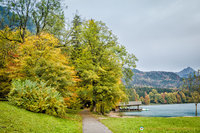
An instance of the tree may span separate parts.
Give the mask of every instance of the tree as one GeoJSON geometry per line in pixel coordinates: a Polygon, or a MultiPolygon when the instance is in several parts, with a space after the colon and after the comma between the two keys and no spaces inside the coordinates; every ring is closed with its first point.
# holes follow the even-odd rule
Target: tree
{"type": "Polygon", "coordinates": [[[13,25],[10,27],[17,25],[17,27],[18,27],[20,31],[19,34],[21,39],[18,40],[23,42],[25,38],[27,26],[27,24],[30,18],[30,15],[34,8],[33,8],[36,1],[37,0],[13,0],[15,1],[11,0],[3,0],[3,5],[7,7],[8,9],[8,11],[12,12],[12,16],[10,18],[9,14],[8,16],[10,19],[8,20],[13,22],[13,25]]]}
{"type": "Polygon", "coordinates": [[[157,90],[156,89],[152,89],[152,92],[149,93],[150,101],[150,102],[154,103],[158,103],[157,102],[155,99],[155,95],[158,94],[157,90]]]}
{"type": "Polygon", "coordinates": [[[128,91],[129,95],[128,93],[129,97],[129,101],[138,101],[139,100],[139,96],[136,91],[135,89],[129,89],[129,93],[128,91]]]}
{"type": "Polygon", "coordinates": [[[179,91],[179,95],[181,96],[182,103],[185,103],[186,101],[186,97],[184,93],[182,92],[184,91],[179,91]]]}
{"type": "Polygon", "coordinates": [[[162,101],[165,105],[167,102],[165,98],[165,93],[161,93],[162,98],[163,100],[162,101]]]}
{"type": "Polygon", "coordinates": [[[0,31],[0,85],[0,99],[6,99],[7,95],[10,91],[10,86],[11,80],[9,72],[8,71],[8,66],[12,67],[10,66],[17,65],[13,63],[15,58],[18,56],[16,52],[16,51],[18,47],[18,43],[14,41],[10,41],[2,37],[3,36],[6,34],[6,36],[13,40],[17,40],[15,39],[18,38],[18,34],[19,30],[18,30],[14,32],[10,32],[10,30],[7,26],[6,28],[0,31]]]}
{"type": "Polygon", "coordinates": [[[144,97],[142,95],[140,98],[140,100],[144,105],[144,97]]]}
{"type": "Polygon", "coordinates": [[[76,80],[75,75],[73,68],[68,65],[68,62],[66,56],[64,56],[59,48],[55,48],[55,46],[59,45],[59,43],[58,39],[53,36],[53,35],[45,33],[41,33],[40,36],[35,36],[35,35],[25,38],[25,42],[22,44],[20,44],[19,50],[18,48],[19,57],[15,59],[15,63],[19,63],[20,68],[11,67],[9,70],[13,72],[12,74],[13,78],[28,79],[32,80],[33,81],[42,81],[47,82],[47,85],[51,85],[51,86],[56,88],[62,95],[64,97],[70,97],[71,92],[73,85],[76,80]]]}
{"type": "Polygon", "coordinates": [[[195,104],[196,108],[195,114],[197,115],[197,105],[200,101],[200,97],[199,99],[200,93],[200,71],[199,69],[197,73],[195,72],[194,71],[194,76],[190,75],[189,77],[190,78],[184,79],[183,89],[184,89],[191,93],[192,99],[195,104]]]}
{"type": "Polygon", "coordinates": [[[36,3],[33,11],[31,12],[32,18],[35,24],[36,28],[36,35],[37,35],[43,31],[49,31],[49,33],[56,35],[58,37],[59,37],[61,30],[64,29],[65,26],[64,21],[64,15],[61,6],[60,0],[41,0],[36,3]]]}
{"type": "MultiPolygon", "coordinates": [[[[55,34],[58,38],[61,34],[61,32],[64,28],[65,27],[64,22],[64,15],[61,7],[60,0],[3,0],[2,5],[6,7],[7,11],[6,13],[9,21],[10,25],[5,25],[8,26],[14,30],[14,26],[18,28],[20,32],[19,33],[20,37],[17,42],[24,42],[27,30],[28,23],[29,24],[35,25],[34,29],[36,26],[36,32],[35,30],[36,35],[37,35],[43,31],[46,31],[50,33],[55,34]]],[[[11,39],[7,37],[4,39],[6,39],[10,40],[11,39]]]]}
{"type": "Polygon", "coordinates": [[[66,46],[70,46],[71,53],[69,55],[71,60],[70,61],[75,68],[77,72],[77,76],[82,80],[78,83],[78,87],[82,89],[86,93],[79,93],[86,99],[81,98],[84,104],[90,100],[91,110],[96,111],[103,114],[113,108],[121,101],[127,98],[125,94],[123,85],[121,81],[123,74],[123,70],[126,70],[125,66],[130,66],[134,67],[135,65],[136,58],[129,56],[128,55],[124,47],[119,46],[117,39],[107,27],[104,23],[92,20],[81,22],[79,18],[75,16],[73,23],[72,32],[73,30],[73,36],[66,41],[67,42],[66,46]]]}
{"type": "Polygon", "coordinates": [[[195,112],[196,117],[197,115],[197,105],[200,101],[200,93],[196,91],[195,91],[191,93],[193,101],[195,104],[196,109],[195,112]]]}
{"type": "Polygon", "coordinates": [[[164,103],[165,102],[162,96],[160,95],[162,94],[155,94],[155,103],[164,103]]]}
{"type": "Polygon", "coordinates": [[[149,94],[151,104],[152,103],[153,103],[155,98],[154,94],[151,92],[149,94]]]}
{"type": "Polygon", "coordinates": [[[145,94],[144,102],[146,105],[150,104],[150,100],[149,95],[147,95],[146,91],[145,94]]]}
{"type": "Polygon", "coordinates": [[[181,103],[182,102],[181,97],[177,92],[176,96],[177,100],[177,103],[181,103]]]}

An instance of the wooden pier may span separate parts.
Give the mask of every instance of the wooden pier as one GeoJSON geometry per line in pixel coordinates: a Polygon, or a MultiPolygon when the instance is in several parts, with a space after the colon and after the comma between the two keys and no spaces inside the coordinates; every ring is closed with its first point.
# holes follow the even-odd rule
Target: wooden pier
{"type": "Polygon", "coordinates": [[[126,103],[121,103],[116,107],[115,111],[117,112],[121,112],[134,111],[141,111],[143,110],[138,107],[143,103],[140,101],[129,101],[129,103],[125,104],[126,103]],[[136,106],[138,108],[133,108],[136,106]]]}

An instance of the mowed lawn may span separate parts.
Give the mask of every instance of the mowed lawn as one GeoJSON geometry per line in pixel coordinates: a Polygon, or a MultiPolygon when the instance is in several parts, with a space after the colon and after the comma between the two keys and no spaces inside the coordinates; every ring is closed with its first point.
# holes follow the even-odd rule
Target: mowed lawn
{"type": "Polygon", "coordinates": [[[114,118],[102,119],[101,122],[107,126],[113,133],[135,133],[139,132],[146,133],[189,133],[200,133],[200,117],[181,117],[171,118],[151,117],[137,117],[135,118],[114,118]],[[144,131],[140,131],[140,127],[144,127],[144,131]]]}
{"type": "Polygon", "coordinates": [[[76,114],[68,114],[66,115],[67,119],[63,119],[48,115],[40,113],[35,113],[16,107],[12,105],[8,104],[8,102],[0,102],[0,133],[7,133],[14,132],[27,133],[31,132],[36,133],[82,133],[82,123],[81,116],[80,116],[76,114]]]}

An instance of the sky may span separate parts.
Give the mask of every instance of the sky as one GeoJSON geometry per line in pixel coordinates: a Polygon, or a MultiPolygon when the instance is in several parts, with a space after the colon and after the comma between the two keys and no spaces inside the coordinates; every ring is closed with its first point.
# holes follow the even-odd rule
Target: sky
{"type": "Polygon", "coordinates": [[[109,28],[118,38],[119,43],[125,46],[129,53],[133,53],[139,60],[136,64],[137,65],[136,69],[143,71],[168,71],[177,72],[187,67],[191,67],[196,70],[200,68],[200,0],[67,0],[62,4],[68,6],[68,8],[64,10],[66,19],[67,22],[71,21],[75,13],[78,11],[78,13],[82,18],[87,19],[93,19],[104,22],[109,28]]]}

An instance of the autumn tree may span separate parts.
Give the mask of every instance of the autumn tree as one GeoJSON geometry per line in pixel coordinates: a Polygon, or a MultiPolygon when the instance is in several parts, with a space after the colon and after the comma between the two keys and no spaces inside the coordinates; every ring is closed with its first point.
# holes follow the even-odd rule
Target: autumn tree
{"type": "Polygon", "coordinates": [[[179,91],[179,95],[181,96],[182,103],[185,103],[186,101],[186,97],[184,93],[182,92],[184,91],[179,91]]]}
{"type": "Polygon", "coordinates": [[[148,105],[149,103],[150,105],[150,100],[149,95],[145,92],[144,104],[148,105]]]}
{"type": "Polygon", "coordinates": [[[7,67],[6,66],[8,62],[9,58],[9,53],[13,50],[12,48],[12,44],[8,43],[6,40],[2,40],[1,38],[0,43],[0,85],[1,83],[0,88],[0,100],[3,99],[5,99],[10,90],[10,81],[11,81],[8,74],[5,71],[7,67]]]}
{"type": "Polygon", "coordinates": [[[162,98],[163,100],[161,101],[165,101],[162,103],[167,103],[166,99],[165,98],[165,93],[161,93],[162,98]]]}
{"type": "Polygon", "coordinates": [[[177,92],[176,96],[177,100],[177,103],[181,103],[182,102],[181,97],[177,92]]]}
{"type": "Polygon", "coordinates": [[[19,34],[19,30],[17,30],[14,32],[10,32],[10,29],[7,27],[2,30],[0,30],[0,85],[0,99],[6,99],[8,92],[9,94],[10,88],[10,83],[12,79],[11,77],[10,79],[10,73],[8,71],[8,66],[12,67],[13,65],[17,65],[13,63],[15,59],[17,56],[18,41],[10,41],[4,38],[5,36],[3,35],[5,35],[11,39],[13,40],[17,40],[19,34]]]}
{"type": "Polygon", "coordinates": [[[64,97],[68,97],[71,92],[70,90],[74,83],[75,77],[74,78],[75,73],[72,67],[69,67],[67,57],[62,54],[60,49],[59,48],[55,48],[55,46],[59,45],[59,40],[52,35],[51,35],[47,33],[43,33],[39,35],[41,36],[30,36],[26,38],[24,43],[20,45],[19,49],[18,50],[19,56],[15,61],[20,64],[20,68],[16,69],[12,67],[11,70],[14,69],[13,78],[28,79],[32,80],[33,81],[42,81],[47,82],[47,85],[51,85],[51,86],[56,88],[62,95],[64,97]]]}

